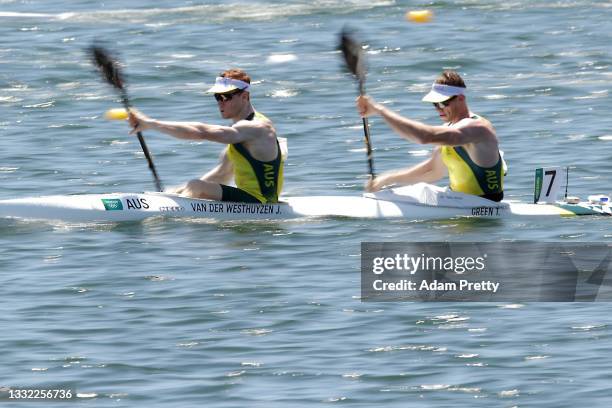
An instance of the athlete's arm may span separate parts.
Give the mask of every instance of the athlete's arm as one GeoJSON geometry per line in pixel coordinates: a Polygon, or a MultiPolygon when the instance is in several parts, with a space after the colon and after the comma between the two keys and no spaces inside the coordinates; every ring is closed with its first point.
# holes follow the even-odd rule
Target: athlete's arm
{"type": "Polygon", "coordinates": [[[233,175],[233,166],[227,154],[227,147],[221,154],[219,162],[217,166],[202,176],[200,180],[212,182],[220,184],[228,184],[232,181],[233,175]]]}
{"type": "Polygon", "coordinates": [[[438,126],[432,126],[404,117],[380,104],[375,102],[369,96],[359,96],[357,103],[358,108],[362,116],[369,116],[377,114],[383,117],[389,126],[402,137],[418,144],[431,144],[455,146],[481,142],[490,139],[493,134],[484,124],[475,121],[465,126],[460,127],[438,126]]]}
{"type": "Polygon", "coordinates": [[[442,161],[440,148],[436,148],[429,159],[410,168],[387,172],[380,175],[369,181],[366,185],[366,191],[378,191],[385,187],[393,185],[408,185],[423,182],[431,183],[439,180],[447,175],[447,170],[442,161]]]}
{"type": "Polygon", "coordinates": [[[268,123],[260,121],[243,121],[239,122],[233,126],[225,126],[215,125],[197,122],[186,122],[164,121],[156,120],[136,111],[131,111],[129,116],[130,124],[134,127],[130,133],[131,135],[139,131],[150,130],[155,130],[172,136],[180,139],[193,140],[208,140],[226,144],[235,144],[251,140],[257,136],[262,130],[270,126],[268,123]]]}

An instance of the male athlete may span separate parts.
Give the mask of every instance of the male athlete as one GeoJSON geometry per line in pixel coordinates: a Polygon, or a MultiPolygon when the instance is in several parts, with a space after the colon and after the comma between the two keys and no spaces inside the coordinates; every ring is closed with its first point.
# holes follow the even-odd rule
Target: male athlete
{"type": "Polygon", "coordinates": [[[222,73],[216,80],[215,84],[206,92],[214,94],[221,116],[234,122],[231,126],[225,126],[194,122],[175,122],[155,120],[135,110],[130,111],[129,118],[133,134],[139,131],[154,130],[182,139],[193,140],[208,140],[228,145],[222,155],[218,165],[199,179],[190,180],[187,184],[174,190],[175,193],[190,197],[224,201],[262,203],[276,203],[281,192],[283,181],[283,157],[273,124],[268,118],[253,109],[250,98],[251,78],[241,69],[230,69],[222,73]],[[233,177],[236,187],[228,186],[233,177]]]}
{"type": "Polygon", "coordinates": [[[466,84],[457,72],[446,70],[436,79],[429,93],[422,100],[432,103],[445,124],[441,126],[432,126],[403,117],[375,101],[370,96],[360,96],[357,100],[358,111],[363,116],[380,115],[394,131],[404,138],[420,144],[432,144],[437,145],[429,159],[410,168],[387,172],[369,180],[366,186],[366,191],[377,191],[386,186],[414,184],[418,182],[435,182],[448,175],[452,191],[475,195],[494,201],[501,201],[503,197],[503,160],[499,152],[498,141],[494,128],[489,121],[469,111],[466,100],[466,84]]]}

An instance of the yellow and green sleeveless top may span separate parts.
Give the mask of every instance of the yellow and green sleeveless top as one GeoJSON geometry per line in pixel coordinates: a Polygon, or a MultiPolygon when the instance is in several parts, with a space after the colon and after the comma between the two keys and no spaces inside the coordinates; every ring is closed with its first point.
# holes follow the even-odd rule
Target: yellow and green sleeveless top
{"type": "MultiPolygon", "coordinates": [[[[502,157],[498,154],[499,158],[497,162],[494,166],[486,168],[477,165],[470,157],[466,150],[461,146],[442,146],[441,151],[442,159],[448,170],[451,190],[492,199],[499,202],[503,196],[503,182],[504,174],[502,157]]],[[[478,119],[478,116],[472,116],[471,119],[478,119]]]]}
{"type": "MultiPolygon", "coordinates": [[[[280,145],[277,139],[276,143],[278,152],[277,156],[274,160],[267,162],[260,161],[252,157],[248,150],[240,143],[229,145],[227,153],[229,159],[233,165],[236,187],[259,199],[263,203],[276,203],[281,192],[283,183],[283,159],[280,145]]],[[[256,118],[263,120],[268,120],[265,116],[258,112],[254,113],[245,119],[250,120],[256,118]]]]}

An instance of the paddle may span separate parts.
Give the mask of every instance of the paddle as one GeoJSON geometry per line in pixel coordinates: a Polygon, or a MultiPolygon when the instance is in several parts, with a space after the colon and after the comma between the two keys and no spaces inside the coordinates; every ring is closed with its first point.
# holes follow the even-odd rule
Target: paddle
{"type": "MultiPolygon", "coordinates": [[[[343,54],[347,69],[358,79],[358,88],[360,96],[365,94],[365,82],[366,72],[365,61],[362,50],[362,45],[356,40],[351,32],[345,26],[340,35],[340,43],[339,47],[343,54]]],[[[369,170],[370,177],[374,179],[375,175],[373,165],[373,158],[368,121],[366,117],[362,117],[369,170]]]]}
{"type": "MultiPolygon", "coordinates": [[[[126,88],[123,80],[123,76],[117,61],[113,59],[108,51],[102,47],[94,45],[90,49],[93,59],[94,64],[99,68],[105,80],[119,91],[125,110],[129,112],[130,104],[126,88]]],[[[137,132],[137,136],[141,147],[145,156],[153,176],[157,191],[163,191],[163,187],[160,179],[158,175],[150,153],[145,142],[141,132],[137,132]]]]}

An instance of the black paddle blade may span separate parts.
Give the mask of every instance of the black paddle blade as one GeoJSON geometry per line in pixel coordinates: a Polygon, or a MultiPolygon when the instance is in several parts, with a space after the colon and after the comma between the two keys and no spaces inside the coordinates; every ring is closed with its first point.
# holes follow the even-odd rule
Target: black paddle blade
{"type": "Polygon", "coordinates": [[[340,43],[339,48],[343,54],[347,69],[358,78],[360,82],[364,82],[366,73],[365,62],[361,43],[355,39],[354,34],[345,27],[340,34],[340,43]]]}
{"type": "Polygon", "coordinates": [[[106,49],[100,46],[94,46],[90,47],[93,63],[99,68],[103,76],[109,84],[120,90],[124,90],[123,83],[123,77],[118,63],[110,54],[106,49]]]}

